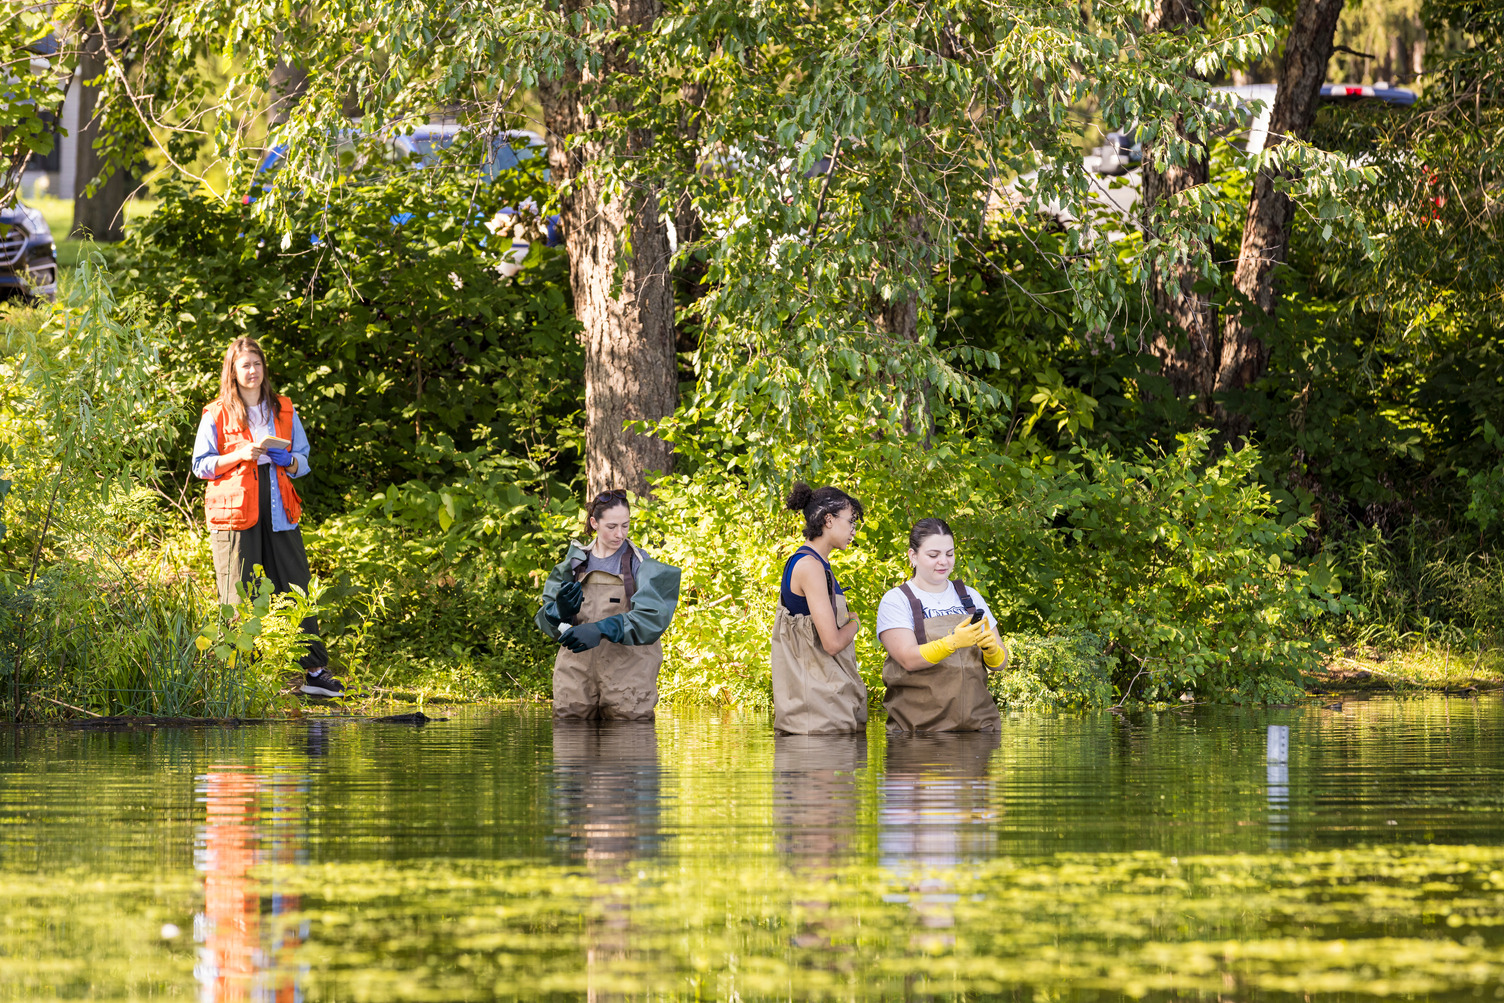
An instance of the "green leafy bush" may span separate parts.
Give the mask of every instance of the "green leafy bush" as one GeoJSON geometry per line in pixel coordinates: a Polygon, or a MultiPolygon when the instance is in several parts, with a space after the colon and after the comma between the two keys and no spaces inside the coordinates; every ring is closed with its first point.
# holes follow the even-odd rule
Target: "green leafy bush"
{"type": "Polygon", "coordinates": [[[287,677],[301,675],[299,661],[307,653],[312,638],[300,629],[304,619],[319,616],[319,603],[325,588],[315,575],[306,590],[296,585],[288,592],[275,593],[275,586],[258,563],[251,583],[236,582],[237,603],[218,605],[217,615],[202,627],[194,641],[195,648],[228,672],[239,670],[244,703],[254,707],[270,706],[287,677]]]}
{"type": "Polygon", "coordinates": [[[1125,673],[1146,675],[1134,696],[1159,701],[1188,690],[1230,698],[1270,699],[1289,696],[1319,663],[1322,645],[1315,619],[1352,609],[1325,555],[1303,562],[1295,555],[1308,530],[1308,521],[1280,515],[1258,475],[1258,452],[1250,447],[1209,457],[1209,432],[1181,436],[1178,450],[1123,459],[1098,450],[1082,450],[1046,477],[1029,470],[1019,482],[1023,504],[1036,515],[1036,529],[1025,542],[1022,589],[1032,614],[1042,625],[1079,627],[1106,639],[1119,667],[1116,680],[1122,688],[1125,673]]]}
{"type": "MultiPolygon", "coordinates": [[[[199,648],[200,637],[222,620],[212,592],[186,572],[142,576],[106,562],[66,559],[50,564],[29,587],[0,587],[0,706],[16,718],[99,715],[235,718],[262,716],[276,707],[287,678],[276,659],[217,658],[199,648]]],[[[297,626],[297,609],[269,610],[252,627],[282,652],[297,626]]]]}
{"type": "Polygon", "coordinates": [[[989,689],[1002,708],[1048,708],[1103,707],[1115,701],[1110,658],[1105,653],[1107,646],[1099,636],[1082,631],[1044,635],[1027,632],[1010,634],[1006,639],[1012,658],[1005,670],[988,674],[989,689]]]}
{"type": "MultiPolygon", "coordinates": [[[[1326,560],[1296,557],[1307,523],[1280,516],[1258,476],[1258,452],[1247,449],[1212,457],[1205,432],[1185,436],[1176,450],[1125,459],[1086,449],[1025,460],[995,450],[984,437],[936,431],[927,443],[869,432],[871,422],[851,415],[834,417],[820,443],[821,468],[800,471],[802,480],[840,485],[863,501],[868,511],[854,547],[833,556],[833,568],[867,627],[858,637],[858,659],[876,699],[884,654],[870,628],[880,595],[906,578],[907,533],[914,520],[929,516],[946,517],[958,535],[957,576],[981,590],[1000,617],[1002,630],[1024,637],[1018,679],[1007,684],[1011,700],[1097,707],[1126,695],[1151,702],[1172,699],[1187,689],[1214,698],[1261,700],[1288,697],[1321,660],[1320,617],[1351,610],[1326,560]]],[[[801,542],[795,515],[781,511],[781,487],[744,479],[705,455],[698,470],[658,480],[655,502],[634,518],[670,561],[684,568],[683,598],[668,645],[665,695],[767,705],[770,698],[767,649],[783,561],[801,542]]],[[[799,471],[804,450],[782,446],[786,469],[799,471]]]]}

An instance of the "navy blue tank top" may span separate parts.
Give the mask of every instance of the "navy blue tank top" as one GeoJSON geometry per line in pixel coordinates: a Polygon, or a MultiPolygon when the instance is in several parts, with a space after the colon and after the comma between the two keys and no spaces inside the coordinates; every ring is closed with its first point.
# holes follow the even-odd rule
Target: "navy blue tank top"
{"type": "Polygon", "coordinates": [[[805,546],[798,549],[786,562],[783,574],[780,595],[780,602],[790,613],[798,615],[809,615],[810,611],[806,598],[793,593],[790,586],[792,572],[796,562],[804,556],[815,556],[824,567],[828,583],[836,594],[844,594],[844,588],[834,579],[829,563],[812,548],[805,546]]]}

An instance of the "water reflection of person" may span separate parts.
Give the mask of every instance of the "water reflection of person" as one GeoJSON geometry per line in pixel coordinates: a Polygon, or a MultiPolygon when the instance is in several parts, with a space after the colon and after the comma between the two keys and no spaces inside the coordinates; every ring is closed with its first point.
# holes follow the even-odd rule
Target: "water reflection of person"
{"type": "MultiPolygon", "coordinates": [[[[291,955],[306,937],[307,929],[264,921],[261,888],[250,873],[256,862],[302,863],[306,854],[306,778],[300,774],[266,777],[234,767],[220,767],[205,775],[200,789],[207,813],[195,856],[197,868],[204,873],[204,909],[195,921],[195,938],[201,945],[195,970],[203,1003],[222,1003],[247,999],[291,1001],[302,997],[291,955]],[[269,829],[261,831],[262,799],[269,799],[269,829]]],[[[300,897],[280,893],[274,885],[265,910],[271,918],[298,911],[300,897]]]]}
{"type": "MultiPolygon", "coordinates": [[[[600,885],[614,885],[630,879],[641,861],[656,854],[660,844],[661,777],[655,728],[653,722],[613,721],[580,721],[555,719],[553,736],[555,808],[569,859],[583,861],[600,885]]],[[[587,904],[584,936],[587,992],[591,1002],[607,998],[596,991],[597,980],[610,969],[631,957],[631,906],[625,897],[600,895],[587,904]]]]}
{"type": "Polygon", "coordinates": [[[881,866],[909,881],[912,904],[926,928],[949,928],[954,922],[950,905],[955,899],[949,881],[933,873],[992,858],[995,853],[997,812],[993,803],[993,787],[988,770],[990,758],[1001,742],[997,732],[956,732],[915,736],[889,736],[879,818],[879,850],[881,866]]]}
{"type": "Polygon", "coordinates": [[[196,920],[195,939],[201,943],[194,973],[200,984],[200,997],[205,1003],[242,1000],[249,996],[260,938],[259,896],[249,876],[258,836],[255,824],[260,777],[226,766],[206,775],[201,789],[206,807],[206,818],[196,863],[204,875],[204,910],[196,920]]]}
{"type": "Polygon", "coordinates": [[[773,775],[773,817],[778,851],[790,858],[793,868],[820,871],[842,862],[849,853],[857,826],[858,772],[867,767],[867,741],[864,733],[832,735],[775,735],[773,775]]]}
{"type": "MultiPolygon", "coordinates": [[[[788,858],[791,869],[809,879],[837,881],[836,869],[849,857],[857,829],[859,772],[867,767],[867,741],[864,733],[824,735],[775,735],[772,796],[775,839],[779,852],[788,858]]],[[[800,900],[799,920],[791,942],[801,948],[829,949],[842,919],[832,914],[828,900],[817,892],[800,900]]],[[[829,958],[812,963],[828,968],[832,963],[829,958]]]]}
{"type": "Polygon", "coordinates": [[[554,763],[554,795],[570,857],[601,865],[601,872],[615,871],[622,865],[655,853],[659,842],[660,772],[655,726],[652,722],[555,720],[553,735],[554,763]]]}

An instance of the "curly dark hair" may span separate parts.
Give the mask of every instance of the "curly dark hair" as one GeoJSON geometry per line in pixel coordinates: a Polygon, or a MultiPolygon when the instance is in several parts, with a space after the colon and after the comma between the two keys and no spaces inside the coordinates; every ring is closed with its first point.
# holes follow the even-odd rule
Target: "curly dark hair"
{"type": "Polygon", "coordinates": [[[802,481],[795,484],[786,501],[786,508],[802,513],[805,520],[804,535],[809,541],[818,538],[825,530],[828,517],[837,515],[848,508],[852,510],[853,522],[860,521],[864,513],[862,504],[842,490],[829,486],[813,489],[802,481]]]}

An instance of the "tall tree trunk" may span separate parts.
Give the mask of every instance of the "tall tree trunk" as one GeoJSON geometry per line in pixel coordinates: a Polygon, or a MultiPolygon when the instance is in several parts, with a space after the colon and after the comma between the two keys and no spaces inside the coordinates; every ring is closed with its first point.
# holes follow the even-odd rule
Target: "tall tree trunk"
{"type": "MultiPolygon", "coordinates": [[[[592,130],[598,123],[590,107],[596,83],[613,74],[636,72],[627,53],[611,44],[598,71],[571,70],[562,79],[547,81],[540,88],[554,180],[570,185],[560,210],[570,262],[574,310],[584,329],[587,478],[591,492],[618,487],[645,493],[648,472],[670,470],[673,450],[661,439],[624,430],[624,422],[657,419],[671,414],[677,403],[674,302],[668,233],[658,211],[658,193],[650,188],[631,188],[609,201],[594,165],[613,153],[595,140],[574,145],[571,138],[592,130]]],[[[615,29],[648,30],[662,9],[657,0],[612,0],[615,29]]],[[[643,130],[628,137],[625,155],[647,147],[652,136],[643,130]]],[[[588,8],[586,0],[564,0],[566,15],[588,8]]]]}
{"type": "MultiPolygon", "coordinates": [[[[1195,398],[1198,407],[1209,410],[1220,346],[1214,310],[1209,297],[1196,292],[1193,287],[1200,275],[1190,258],[1206,248],[1188,247],[1182,261],[1165,269],[1154,267],[1150,281],[1155,312],[1170,323],[1172,330],[1155,336],[1152,349],[1162,363],[1162,372],[1179,398],[1195,398]]],[[[1166,165],[1162,168],[1145,160],[1142,176],[1142,208],[1141,227],[1146,241],[1160,237],[1149,213],[1162,203],[1171,202],[1181,193],[1209,182],[1209,163],[1202,138],[1187,135],[1182,116],[1176,116],[1175,127],[1179,138],[1191,142],[1196,153],[1186,165],[1166,165]]],[[[1149,22],[1149,30],[1178,33],[1203,23],[1199,0],[1160,0],[1149,22]]]]}
{"type": "Polygon", "coordinates": [[[80,134],[77,146],[77,189],[74,195],[73,236],[91,236],[95,241],[112,242],[123,239],[123,209],[133,184],[128,171],[108,167],[103,151],[95,146],[104,139],[98,107],[99,88],[90,84],[105,73],[109,65],[103,50],[111,41],[101,32],[97,23],[91,19],[82,26],[83,43],[80,50],[77,75],[80,82],[79,99],[81,103],[79,111],[80,134]],[[98,176],[107,169],[110,175],[101,183],[97,183],[98,176]]]}
{"type": "MultiPolygon", "coordinates": [[[[1273,147],[1292,137],[1303,139],[1308,135],[1316,113],[1320,91],[1333,50],[1334,33],[1345,0],[1300,0],[1286,45],[1271,117],[1267,145],[1273,147]]],[[[1234,277],[1234,287],[1266,316],[1273,316],[1279,298],[1274,273],[1286,257],[1294,204],[1275,187],[1283,172],[1262,170],[1255,179],[1234,277]]],[[[1247,388],[1264,373],[1268,360],[1268,350],[1257,335],[1258,317],[1241,310],[1229,310],[1225,319],[1222,349],[1216,385],[1218,394],[1247,388]]],[[[1224,421],[1235,431],[1246,431],[1245,421],[1224,416],[1224,421]]]]}
{"type": "Polygon", "coordinates": [[[292,110],[301,99],[306,89],[308,76],[306,68],[282,60],[273,69],[268,82],[269,102],[267,114],[269,126],[281,125],[289,120],[292,110]]]}
{"type": "MultiPolygon", "coordinates": [[[[920,335],[919,298],[917,292],[911,292],[891,301],[875,298],[873,317],[876,327],[898,341],[918,343],[920,335]]],[[[906,414],[904,426],[906,432],[922,431],[922,445],[926,450],[931,446],[935,429],[934,413],[929,401],[934,387],[928,379],[921,379],[918,386],[920,398],[912,403],[906,414]]],[[[924,219],[917,214],[907,217],[907,227],[911,235],[909,239],[916,245],[929,241],[924,219]]],[[[920,280],[920,273],[911,267],[908,276],[912,281],[920,280]]]]}
{"type": "MultiPolygon", "coordinates": [[[[698,162],[699,146],[704,107],[709,90],[701,83],[690,83],[679,88],[682,107],[679,130],[686,156],[690,161],[683,166],[692,171],[698,162]]],[[[677,304],[686,308],[687,313],[696,314],[695,304],[709,292],[706,282],[707,264],[702,258],[691,256],[681,260],[675,272],[677,304]]],[[[678,248],[695,246],[704,236],[704,222],[689,193],[685,191],[674,206],[674,222],[678,248]]],[[[699,324],[692,322],[676,327],[676,350],[684,356],[698,349],[697,335],[701,329],[699,324]]]]}

